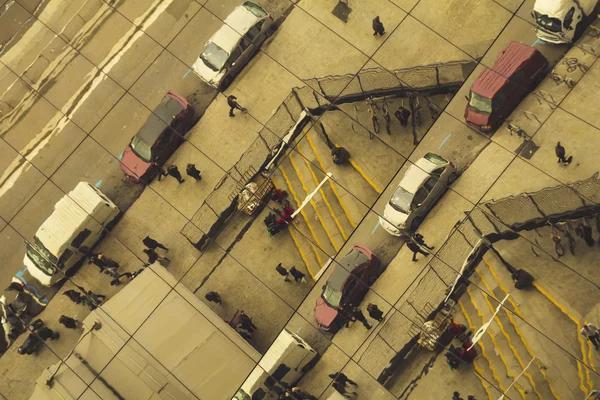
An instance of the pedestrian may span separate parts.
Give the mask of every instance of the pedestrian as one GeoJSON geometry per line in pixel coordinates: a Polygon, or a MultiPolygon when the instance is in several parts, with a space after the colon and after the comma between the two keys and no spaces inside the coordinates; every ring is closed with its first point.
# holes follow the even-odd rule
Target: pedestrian
{"type": "Polygon", "coordinates": [[[586,323],[583,327],[580,332],[581,336],[588,339],[594,346],[596,350],[600,350],[600,330],[594,325],[590,323],[586,323]]]}
{"type": "Polygon", "coordinates": [[[256,325],[255,325],[250,317],[242,311],[240,311],[239,319],[239,323],[242,328],[248,330],[251,334],[254,330],[258,329],[256,325]]]}
{"type": "Polygon", "coordinates": [[[144,249],[143,251],[148,257],[148,262],[149,264],[153,264],[154,262],[159,261],[159,262],[163,260],[170,261],[168,258],[159,256],[157,252],[152,249],[144,249]]]}
{"type": "Polygon", "coordinates": [[[358,321],[362,323],[366,329],[370,330],[373,326],[369,325],[360,307],[356,307],[352,312],[352,321],[358,321]]]}
{"type": "Polygon", "coordinates": [[[249,332],[241,327],[242,326],[236,326],[238,327],[234,328],[237,333],[241,335],[244,339],[248,341],[251,340],[251,336],[250,332],[249,332]]]}
{"type": "Polygon", "coordinates": [[[317,400],[317,398],[308,393],[304,391],[300,388],[296,386],[297,387],[292,387],[291,392],[292,397],[293,399],[304,400],[317,400]]]}
{"type": "Polygon", "coordinates": [[[429,250],[433,250],[434,248],[434,246],[429,246],[425,243],[423,235],[417,233],[414,235],[414,239],[416,243],[428,249],[429,250]]]}
{"type": "Polygon", "coordinates": [[[88,264],[93,264],[97,266],[99,269],[101,274],[103,272],[106,267],[106,265],[103,261],[103,260],[98,257],[98,256],[102,254],[92,254],[89,258],[88,264]]]}
{"type": "Polygon", "coordinates": [[[522,269],[518,269],[511,274],[512,279],[514,283],[515,288],[520,289],[526,289],[532,286],[534,280],[533,276],[526,271],[522,269]]]}
{"type": "Polygon", "coordinates": [[[343,147],[335,147],[331,150],[332,160],[336,165],[342,165],[347,164],[350,158],[350,153],[343,147]]]}
{"type": "Polygon", "coordinates": [[[409,116],[410,117],[411,113],[410,111],[402,106],[400,106],[395,112],[394,114],[396,117],[400,122],[402,127],[407,127],[408,121],[409,116]]]}
{"type": "Polygon", "coordinates": [[[202,179],[200,171],[197,168],[196,170],[195,164],[188,163],[186,170],[187,175],[193,177],[196,181],[197,182],[201,180],[202,179]]]}
{"type": "Polygon", "coordinates": [[[467,400],[476,400],[475,396],[473,395],[468,395],[468,396],[467,400]]]}
{"type": "Polygon", "coordinates": [[[412,261],[414,262],[417,261],[416,255],[419,253],[423,254],[424,256],[428,256],[429,254],[421,249],[417,242],[416,242],[412,239],[411,239],[407,242],[407,246],[413,253],[412,261]]]}
{"type": "Polygon", "coordinates": [[[146,236],[142,241],[144,245],[148,248],[152,250],[155,250],[156,248],[160,248],[166,251],[170,250],[167,248],[162,244],[148,236],[146,236]]]}
{"type": "Polygon", "coordinates": [[[71,289],[64,292],[63,291],[63,295],[66,295],[70,300],[76,304],[80,304],[82,302],[81,293],[75,290],[71,289]]]}
{"type": "Polygon", "coordinates": [[[358,395],[356,392],[347,392],[345,386],[338,382],[334,381],[331,386],[338,392],[346,398],[350,399],[358,395]]]}
{"type": "Polygon", "coordinates": [[[105,268],[104,273],[108,275],[114,279],[116,279],[120,276],[116,267],[113,266],[105,268]]]}
{"type": "Polygon", "coordinates": [[[243,112],[246,112],[246,109],[240,105],[237,101],[237,97],[232,95],[231,95],[227,97],[227,102],[230,108],[229,117],[234,117],[235,116],[233,112],[236,108],[243,112]]]}
{"type": "Polygon", "coordinates": [[[372,27],[374,31],[374,36],[377,35],[383,36],[384,32],[385,34],[385,29],[383,24],[380,20],[379,16],[377,16],[373,19],[372,23],[372,27]]]}
{"type": "Polygon", "coordinates": [[[384,321],[383,320],[383,312],[379,309],[377,305],[371,303],[367,306],[367,310],[371,318],[372,318],[380,322],[384,321]]]}
{"type": "Polygon", "coordinates": [[[36,334],[30,333],[27,338],[23,343],[18,349],[17,352],[22,355],[30,355],[35,353],[39,347],[42,342],[40,338],[36,334]]]}
{"type": "Polygon", "coordinates": [[[282,266],[282,263],[279,263],[275,268],[278,273],[284,277],[284,281],[287,282],[291,281],[290,280],[289,277],[289,273],[287,269],[282,266]]]}
{"type": "MultiPolygon", "coordinates": [[[[107,296],[100,294],[96,294],[88,290],[87,292],[87,296],[82,296],[85,306],[86,304],[91,311],[92,311],[98,307],[104,300],[107,296]]],[[[117,278],[114,279],[118,279],[118,276],[117,278]]]]}
{"type": "Polygon", "coordinates": [[[595,241],[592,235],[592,228],[587,224],[579,223],[575,229],[576,234],[584,239],[586,243],[589,247],[593,247],[595,242],[595,241]]]}
{"type": "Polygon", "coordinates": [[[570,157],[566,158],[566,151],[564,147],[559,143],[561,142],[557,142],[557,144],[555,147],[555,153],[558,158],[558,163],[562,162],[564,164],[562,165],[567,165],[571,163],[573,158],[573,156],[568,156],[570,157]]]}
{"type": "Polygon", "coordinates": [[[130,280],[133,278],[133,274],[129,272],[126,272],[119,275],[119,276],[113,279],[110,283],[111,286],[115,286],[120,284],[121,283],[120,279],[123,277],[129,278],[130,280]]]}
{"type": "Polygon", "coordinates": [[[288,224],[292,222],[293,221],[293,217],[292,216],[294,212],[295,211],[288,206],[285,206],[283,212],[281,212],[281,218],[275,221],[278,224],[288,224]]]}
{"type": "Polygon", "coordinates": [[[209,302],[213,302],[217,304],[222,304],[222,301],[219,294],[218,293],[214,291],[209,291],[211,292],[206,293],[205,297],[209,302]]]}
{"type": "Polygon", "coordinates": [[[337,382],[344,386],[347,384],[349,384],[356,387],[358,386],[358,384],[347,377],[344,373],[340,372],[337,372],[333,374],[329,374],[328,376],[333,379],[334,382],[337,382]]]}
{"type": "Polygon", "coordinates": [[[167,168],[166,172],[162,171],[160,172],[163,176],[167,176],[167,175],[171,176],[176,179],[179,183],[180,184],[184,182],[185,181],[182,177],[176,165],[169,165],[167,168]]]}
{"type": "Polygon", "coordinates": [[[464,400],[462,399],[464,398],[460,397],[460,393],[456,391],[453,394],[452,400],[464,400]]]}
{"type": "Polygon", "coordinates": [[[46,327],[42,327],[38,329],[34,332],[44,341],[48,339],[55,340],[59,339],[60,335],[59,332],[54,331],[46,327]]]}
{"type": "Polygon", "coordinates": [[[294,279],[295,279],[296,283],[306,283],[305,274],[295,268],[295,266],[292,266],[289,271],[289,275],[290,273],[294,279]]]}
{"type": "Polygon", "coordinates": [[[67,329],[74,329],[78,328],[82,326],[81,322],[73,318],[63,315],[59,318],[59,323],[63,324],[67,329]]]}
{"type": "Polygon", "coordinates": [[[271,193],[271,200],[276,202],[280,204],[286,199],[288,195],[287,191],[276,188],[275,187],[271,193]]]}

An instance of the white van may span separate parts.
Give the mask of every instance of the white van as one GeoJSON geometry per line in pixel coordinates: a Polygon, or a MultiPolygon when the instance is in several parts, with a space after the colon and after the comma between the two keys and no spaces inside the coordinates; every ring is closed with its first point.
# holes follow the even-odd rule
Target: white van
{"type": "Polygon", "coordinates": [[[30,274],[45,286],[51,286],[64,278],[64,274],[57,271],[57,269],[67,271],[78,263],[84,257],[77,251],[82,245],[91,249],[102,236],[105,228],[109,228],[116,220],[120,213],[118,207],[99,190],[88,182],[80,182],[71,192],[56,203],[53,213],[40,227],[34,237],[34,243],[27,242],[27,251],[24,258],[24,263],[30,274]]]}
{"type": "Polygon", "coordinates": [[[239,390],[232,400],[258,400],[277,399],[275,386],[284,387],[296,383],[314,364],[317,360],[318,354],[313,348],[298,335],[284,329],[279,335],[239,390]]]}
{"type": "Polygon", "coordinates": [[[536,31],[538,38],[546,42],[557,44],[564,43],[571,43],[585,28],[588,22],[589,17],[594,13],[594,9],[598,6],[599,0],[536,0],[534,5],[533,16],[536,22],[536,31]]]}

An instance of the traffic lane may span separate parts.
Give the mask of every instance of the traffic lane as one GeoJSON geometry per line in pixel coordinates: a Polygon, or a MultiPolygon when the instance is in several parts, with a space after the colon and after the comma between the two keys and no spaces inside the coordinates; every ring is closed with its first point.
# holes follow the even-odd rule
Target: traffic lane
{"type": "Polygon", "coordinates": [[[168,1],[154,0],[152,2],[144,1],[128,0],[117,4],[116,10],[151,37],[162,46],[166,47],[188,22],[200,10],[201,5],[194,0],[172,0],[168,1]]]}
{"type": "Polygon", "coordinates": [[[212,102],[217,94],[217,90],[211,87],[205,83],[187,66],[168,51],[164,50],[140,77],[130,89],[129,93],[149,109],[153,111],[168,91],[172,90],[178,93],[187,99],[194,108],[198,117],[201,116],[212,102]]]}
{"type": "Polygon", "coordinates": [[[513,14],[492,0],[483,0],[476,3],[469,3],[458,0],[421,0],[411,12],[411,15],[436,32],[455,46],[461,49],[475,59],[482,57],[500,33],[506,26],[513,14]]]}
{"type": "MultiPolygon", "coordinates": [[[[224,21],[227,17],[234,9],[241,4],[238,0],[204,0],[205,2],[204,7],[221,20],[224,21]]],[[[259,3],[274,19],[276,19],[284,15],[286,11],[294,6],[293,2],[289,0],[264,0],[259,3]]]]}

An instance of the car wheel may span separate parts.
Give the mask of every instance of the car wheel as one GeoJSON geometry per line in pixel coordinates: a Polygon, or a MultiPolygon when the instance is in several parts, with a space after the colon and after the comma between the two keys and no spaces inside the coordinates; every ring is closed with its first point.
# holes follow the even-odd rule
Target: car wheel
{"type": "Polygon", "coordinates": [[[373,275],[369,276],[369,277],[367,281],[369,287],[370,286],[373,284],[374,284],[378,277],[377,275],[373,275]]]}
{"type": "Polygon", "coordinates": [[[231,84],[233,80],[233,77],[231,76],[227,76],[223,81],[219,90],[222,92],[226,90],[231,84]]]}
{"type": "Polygon", "coordinates": [[[415,217],[417,218],[413,219],[411,226],[411,229],[413,232],[416,231],[423,221],[423,217],[415,217]]]}
{"type": "Polygon", "coordinates": [[[450,174],[448,178],[448,185],[450,185],[454,183],[458,177],[456,173],[454,172],[450,174]]]}

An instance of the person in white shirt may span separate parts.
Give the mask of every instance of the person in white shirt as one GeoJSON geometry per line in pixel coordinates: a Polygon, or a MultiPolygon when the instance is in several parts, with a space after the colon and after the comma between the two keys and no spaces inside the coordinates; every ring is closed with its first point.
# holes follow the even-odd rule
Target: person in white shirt
{"type": "Polygon", "coordinates": [[[583,327],[580,332],[581,336],[588,339],[594,346],[596,350],[600,350],[600,330],[594,325],[590,323],[586,323],[583,327]]]}

